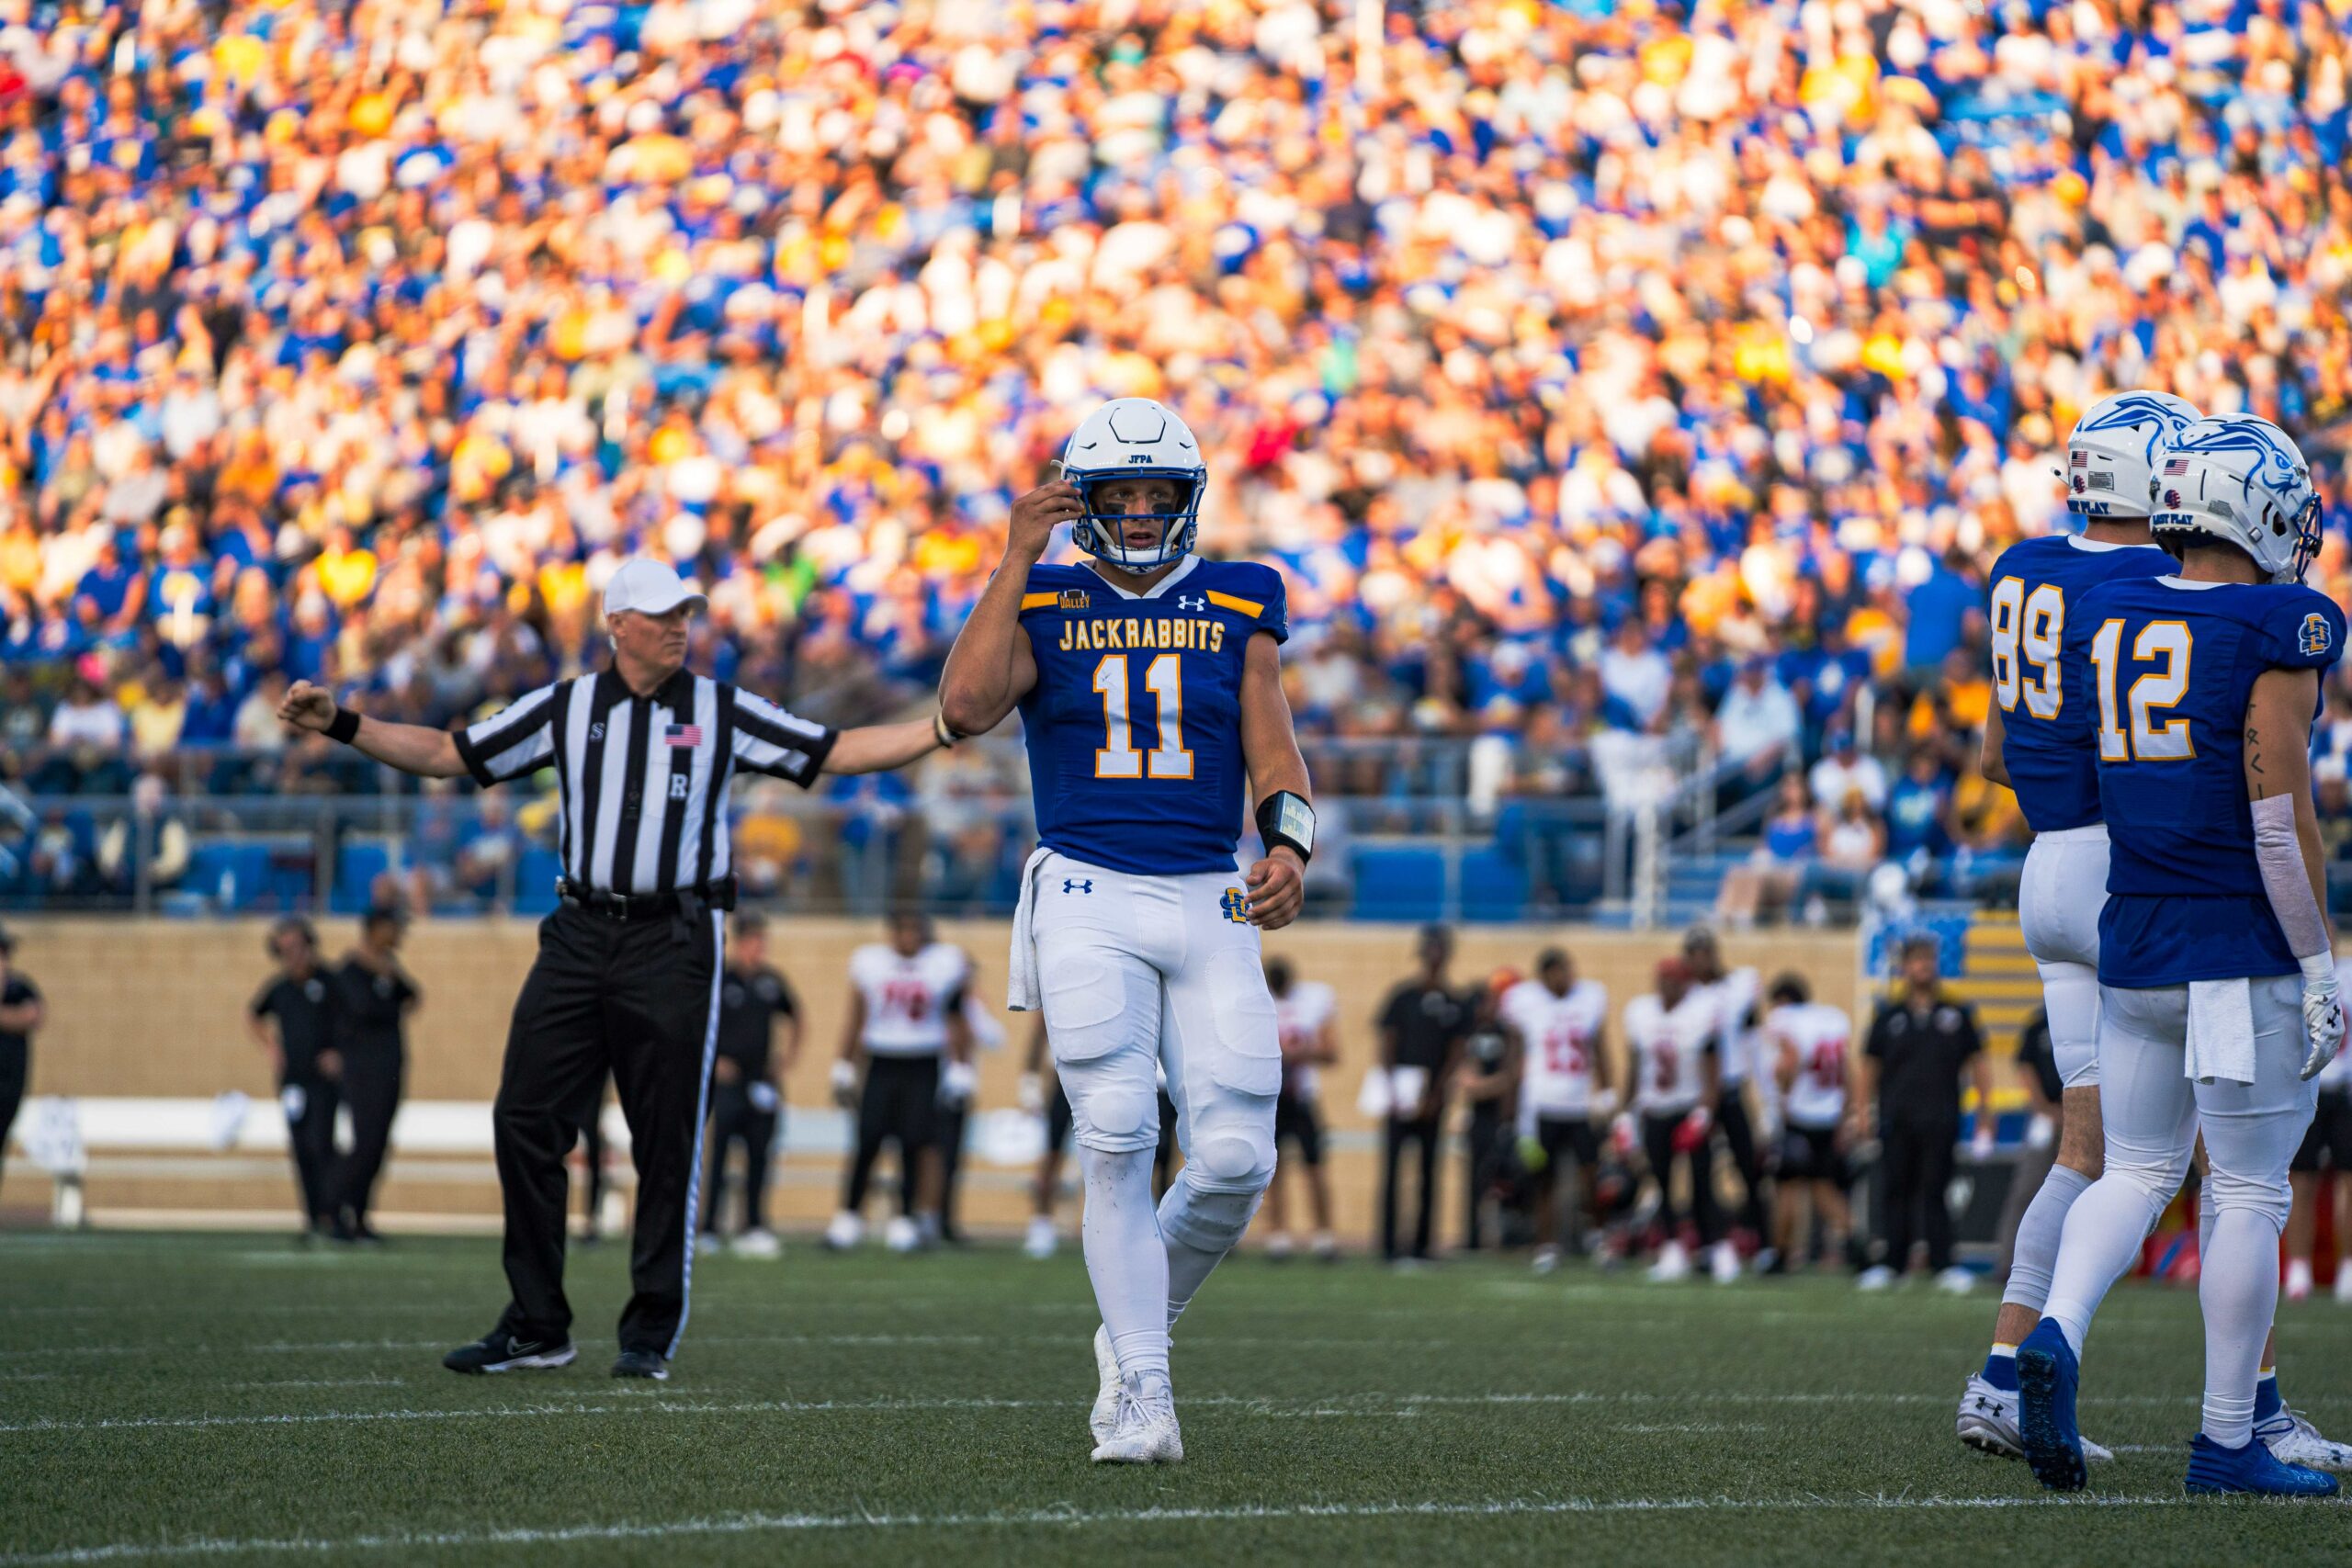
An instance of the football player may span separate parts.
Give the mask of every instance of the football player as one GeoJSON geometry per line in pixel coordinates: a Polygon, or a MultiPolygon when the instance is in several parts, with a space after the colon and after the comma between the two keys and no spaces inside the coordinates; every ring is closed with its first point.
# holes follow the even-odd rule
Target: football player
{"type": "Polygon", "coordinates": [[[1678,1160],[1685,1165],[1697,1235],[1719,1283],[1737,1280],[1739,1261],[1721,1237],[1720,1215],[1713,1188],[1711,1133],[1719,1086],[1715,1044],[1721,1031],[1712,994],[1695,986],[1684,961],[1671,956],[1657,964],[1656,993],[1634,998],[1626,1006],[1623,1018],[1641,1141],[1657,1193],[1666,1238],[1649,1275],[1654,1280],[1675,1281],[1690,1275],[1690,1256],[1681,1239],[1684,1217],[1673,1199],[1673,1168],[1678,1160]]]}
{"type": "MultiPolygon", "coordinates": [[[[1265,962],[1266,982],[1274,1001],[1283,1067],[1283,1087],[1276,1104],[1276,1146],[1292,1145],[1305,1167],[1315,1226],[1310,1245],[1315,1256],[1325,1261],[1337,1260],[1330,1195],[1322,1156],[1318,1068],[1337,1062],[1336,995],[1327,983],[1295,981],[1291,962],[1279,956],[1265,962]]],[[[1288,1224],[1282,1178],[1283,1162],[1279,1160],[1267,1194],[1272,1233],[1266,1247],[1269,1258],[1287,1258],[1295,1248],[1288,1224]]]]}
{"type": "Polygon", "coordinates": [[[862,1209],[874,1168],[885,1145],[896,1145],[900,1175],[900,1212],[885,1229],[886,1245],[894,1252],[910,1253],[937,1237],[942,1177],[939,1144],[940,1107],[967,1100],[974,1086],[971,1032],[963,1003],[970,961],[959,948],[934,940],[929,918],[902,909],[889,916],[888,942],[862,946],[850,958],[851,998],[841,1049],[831,1071],[836,1103],[858,1112],[855,1145],[845,1176],[842,1207],[827,1227],[825,1245],[837,1250],[855,1247],[864,1237],[862,1209]]]}
{"type": "Polygon", "coordinates": [[[1844,1144],[1852,1021],[1840,1008],[1813,1001],[1807,981],[1792,973],[1779,976],[1770,987],[1764,1028],[1781,1101],[1785,1135],[1779,1167],[1777,1271],[1783,1271],[1825,1252],[1834,1262],[1844,1258],[1849,1230],[1844,1144]],[[1800,1248],[1800,1224],[1809,1219],[1815,1235],[1800,1248]]]}
{"type": "Polygon", "coordinates": [[[1961,1441],[1985,1453],[2018,1458],[2016,1348],[2041,1316],[2066,1210],[2100,1173],[2102,1143],[2097,1050],[2098,925],[2106,891],[2109,843],[2099,804],[2092,705],[2086,694],[2067,690],[2059,655],[2071,608],[2092,585],[2113,579],[2154,577],[2173,570],[2176,563],[2149,536],[2150,491],[2157,446],[2199,417],[2196,408],[2169,394],[2135,391],[2109,396],[2087,409],[2068,439],[2065,502],[2085,531],[2027,539],[2005,550],[1992,569],[1989,607],[1995,701],[1988,711],[1981,767],[1985,779],[2011,788],[2034,835],[2018,892],[2021,934],[2041,976],[2053,1059],[2064,1086],[2059,1151],[2020,1221],[1988,1357],[1964,1388],[1956,1423],[1961,1441]]]}
{"type": "Polygon", "coordinates": [[[1103,1322],[1094,1339],[1099,1386],[1091,1424],[1098,1462],[1171,1462],[1183,1457],[1169,1370],[1170,1328],[1213,1269],[1245,1234],[1273,1170],[1275,1110],[1283,1066],[1275,1009],[1262,973],[1261,934],[1296,918],[1315,836],[1308,780],[1280,680],[1279,644],[1288,637],[1284,582],[1264,565],[1212,562],[1192,553],[1206,473],[1196,439],[1175,412],[1148,399],[1107,402],[1072,433],[1058,477],[1014,502],[1003,561],[960,633],[942,680],[942,718],[950,732],[980,733],[1021,708],[1041,846],[1025,865],[1012,953],[1011,1008],[1042,1008],[1057,1071],[1072,1106],[1085,1187],[1082,1247],[1103,1322]],[[1156,1206],[1151,1197],[1155,1064],[1164,1064],[1185,1162],[1156,1206]],[[1244,789],[1253,797],[1263,856],[1236,874],[1244,789]],[[1068,523],[1085,564],[1041,564],[1055,528],[1068,523]]]}
{"type": "Polygon", "coordinates": [[[2255,1431],[2262,1417],[2261,1370],[2277,1301],[2279,1235],[2290,1205],[2288,1166],[2313,1114],[2313,1079],[2341,1046],[2344,1027],[2309,774],[2309,742],[2322,673],[2342,655],[2346,618],[2334,603],[2300,581],[2321,542],[2317,497],[2300,450],[2277,426],[2248,414],[2197,420],[2157,446],[2151,531],[2181,562],[2177,573],[2106,581],[2081,595],[2063,636],[2061,684],[2088,698],[2096,730],[2098,791],[2112,851],[2098,947],[2104,1171],[2067,1213],[2042,1317],[2017,1351],[2022,1445],[2038,1478],[2055,1490],[2078,1490],[2086,1480],[2075,1415],[2080,1355],[2090,1317],[2183,1178],[2201,1124],[2209,1162],[2211,1230],[2199,1276],[2207,1359],[2202,1427],[2193,1438],[2186,1484],[2190,1494],[2334,1495],[2334,1476],[2279,1459],[2255,1431]]]}
{"type": "Polygon", "coordinates": [[[1518,1068],[1517,1138],[1522,1167],[1533,1176],[1533,1269],[1548,1274],[1560,1261],[1555,1201],[1563,1163],[1572,1158],[1583,1201],[1589,1201],[1599,1158],[1599,1140],[1592,1118],[1612,1113],[1614,1096],[1608,1084],[1603,1039],[1608,1001],[1607,989],[1595,980],[1577,980],[1568,953],[1555,947],[1538,955],[1535,979],[1520,982],[1502,997],[1499,1014],[1518,1068]]]}
{"type": "Polygon", "coordinates": [[[1740,1222],[1752,1233],[1758,1247],[1765,1245],[1767,1231],[1765,1195],[1766,1163],[1748,1112],[1747,1092],[1756,1071],[1762,980],[1754,967],[1728,968],[1713,931],[1698,926],[1685,934],[1682,953],[1697,985],[1710,991],[1720,1029],[1716,1048],[1720,1087],[1716,1121],[1744,1193],[1740,1222]]]}

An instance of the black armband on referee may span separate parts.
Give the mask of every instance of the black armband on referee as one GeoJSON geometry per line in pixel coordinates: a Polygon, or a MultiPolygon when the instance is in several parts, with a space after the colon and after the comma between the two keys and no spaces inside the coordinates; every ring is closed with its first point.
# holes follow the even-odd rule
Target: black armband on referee
{"type": "Polygon", "coordinates": [[[360,716],[352,709],[339,706],[335,716],[323,733],[332,740],[347,745],[355,741],[360,727],[360,716]]]}
{"type": "Polygon", "coordinates": [[[1279,844],[1291,847],[1304,862],[1311,861],[1316,822],[1314,808],[1306,799],[1292,791],[1278,791],[1258,802],[1254,818],[1261,840],[1269,852],[1279,844]]]}

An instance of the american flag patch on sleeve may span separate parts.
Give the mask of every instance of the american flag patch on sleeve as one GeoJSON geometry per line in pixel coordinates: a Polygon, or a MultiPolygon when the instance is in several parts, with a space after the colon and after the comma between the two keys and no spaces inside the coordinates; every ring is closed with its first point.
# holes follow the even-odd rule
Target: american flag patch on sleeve
{"type": "Polygon", "coordinates": [[[672,724],[665,728],[664,744],[673,747],[697,747],[703,742],[703,730],[698,725],[686,725],[672,724]]]}

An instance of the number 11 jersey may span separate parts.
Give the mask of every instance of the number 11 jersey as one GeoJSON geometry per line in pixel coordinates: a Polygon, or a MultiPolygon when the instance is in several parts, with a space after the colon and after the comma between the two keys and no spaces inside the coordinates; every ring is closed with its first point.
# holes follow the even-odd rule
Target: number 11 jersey
{"type": "Polygon", "coordinates": [[[2079,671],[2064,664],[2063,645],[2075,603],[2094,585],[2119,579],[2153,577],[2175,570],[2174,558],[2158,547],[2109,545],[2073,535],[2052,535],[2022,541],[2005,551],[1993,566],[1988,607],[1995,697],[2002,711],[2004,758],[2021,812],[2037,835],[2084,828],[2101,821],[2090,696],[2079,671]]]}
{"type": "Polygon", "coordinates": [[[1020,703],[1041,843],[1069,858],[1132,875],[1172,875],[1234,871],[1248,780],[1240,728],[1242,678],[1249,643],[1260,632],[1288,637],[1283,578],[1270,567],[1188,558],[1145,595],[1134,594],[1086,566],[1039,565],[1030,570],[1019,613],[1036,662],[1036,682],[1020,703]]]}

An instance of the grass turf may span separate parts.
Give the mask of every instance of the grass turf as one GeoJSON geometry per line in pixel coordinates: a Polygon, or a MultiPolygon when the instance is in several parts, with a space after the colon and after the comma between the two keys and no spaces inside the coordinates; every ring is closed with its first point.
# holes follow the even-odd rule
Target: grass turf
{"type": "MultiPolygon", "coordinates": [[[[463,1379],[439,1369],[439,1351],[486,1328],[502,1297],[493,1243],[403,1239],[380,1251],[302,1252],[275,1236],[0,1235],[0,1563],[198,1561],[537,1564],[828,1562],[950,1557],[963,1562],[1349,1561],[1352,1564],[1445,1561],[1763,1564],[2055,1562],[2341,1562],[2349,1518],[2338,1505],[2186,1502],[2179,1492],[2200,1363],[2195,1301],[2182,1292],[2126,1286],[2102,1314],[2086,1370],[2085,1425],[2124,1454],[2095,1472],[2088,1502],[2047,1500],[2023,1468],[1971,1455],[1952,1438],[1953,1404],[1991,1326],[1992,1302],[1911,1292],[1865,1298],[1836,1280],[1667,1287],[1574,1268],[1542,1280],[1505,1263],[1456,1263],[1417,1275],[1241,1257],[1214,1278],[1176,1337],[1175,1367],[1190,1462],[1169,1470],[1096,1469],[1086,1461],[1092,1311],[1075,1252],[1040,1266],[1001,1247],[910,1259],[795,1245],[780,1263],[706,1257],[695,1269],[693,1325],[670,1384],[618,1383],[605,1375],[626,1273],[622,1248],[574,1255],[582,1360],[565,1371],[463,1379]]],[[[2285,1389],[2330,1429],[2352,1430],[2352,1313],[2317,1303],[2281,1308],[2285,1389]]]]}

